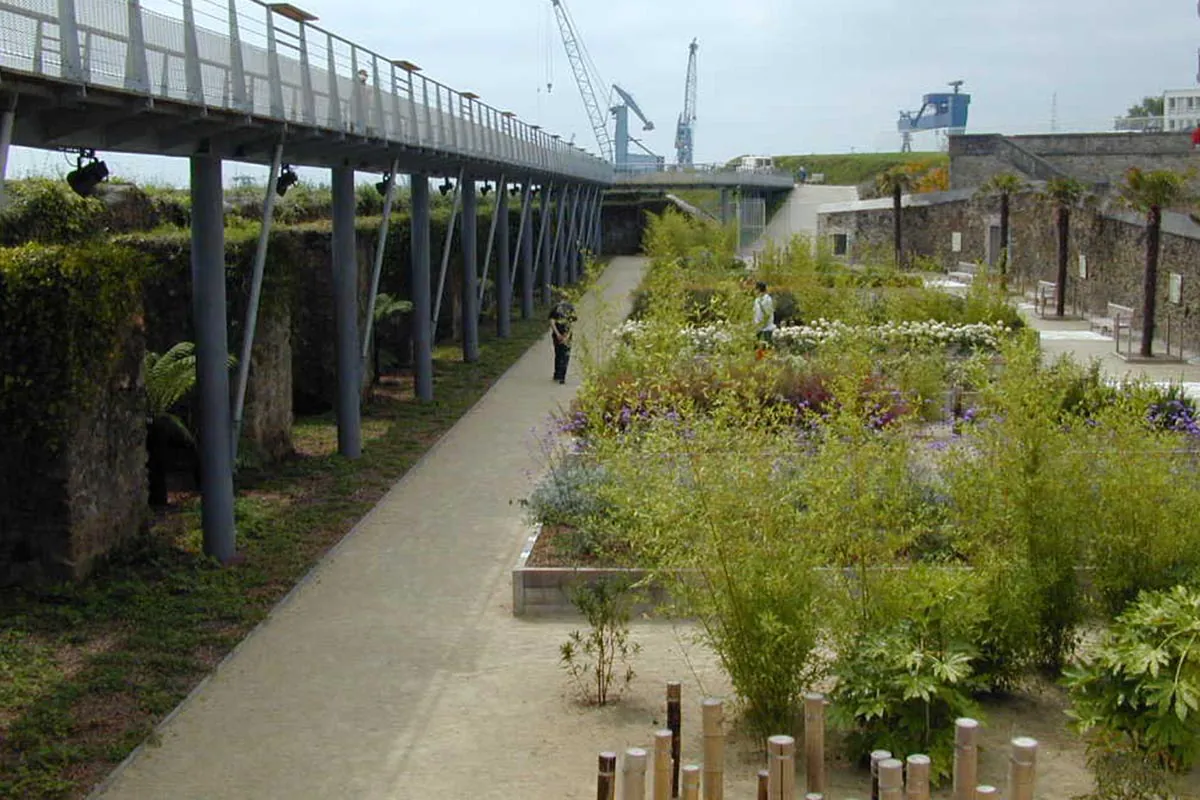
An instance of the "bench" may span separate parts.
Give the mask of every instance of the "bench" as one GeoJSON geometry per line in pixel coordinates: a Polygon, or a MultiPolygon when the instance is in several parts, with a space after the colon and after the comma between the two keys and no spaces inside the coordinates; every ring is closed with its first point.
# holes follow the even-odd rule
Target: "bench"
{"type": "Polygon", "coordinates": [[[967,284],[971,284],[978,273],[979,268],[977,264],[968,262],[959,262],[957,270],[947,272],[948,277],[959,282],[967,284]]]}
{"type": "Polygon", "coordinates": [[[1116,340],[1119,336],[1121,327],[1132,328],[1136,312],[1134,308],[1109,302],[1106,311],[1106,316],[1092,319],[1090,323],[1090,329],[1099,331],[1103,334],[1111,334],[1116,340]]]}
{"type": "Polygon", "coordinates": [[[1034,300],[1035,313],[1044,318],[1047,316],[1047,309],[1053,307],[1056,313],[1057,308],[1058,286],[1056,282],[1039,280],[1035,293],[1034,300]]]}

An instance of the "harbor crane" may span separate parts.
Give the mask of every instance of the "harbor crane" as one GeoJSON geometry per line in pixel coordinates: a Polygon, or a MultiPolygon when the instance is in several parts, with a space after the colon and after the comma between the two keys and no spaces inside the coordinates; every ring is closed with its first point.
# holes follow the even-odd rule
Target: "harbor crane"
{"type": "Polygon", "coordinates": [[[697,60],[698,42],[694,39],[690,45],[685,91],[684,109],[678,120],[675,144],[677,156],[676,161],[678,165],[688,167],[694,164],[694,131],[696,120],[697,94],[697,60]]]}
{"type": "Polygon", "coordinates": [[[649,131],[655,128],[630,94],[614,83],[611,90],[622,101],[607,107],[607,112],[616,118],[615,136],[609,132],[606,105],[599,102],[595,87],[605,85],[589,54],[578,36],[575,23],[563,0],[551,0],[565,49],[597,141],[601,157],[615,164],[618,171],[636,170],[640,171],[661,169],[664,161],[662,157],[654,154],[640,141],[629,135],[629,123],[628,114],[630,110],[643,122],[643,130],[649,131]],[[645,154],[629,152],[631,143],[644,150],[645,154]]]}
{"type": "Polygon", "coordinates": [[[964,82],[959,80],[948,83],[954,93],[933,93],[924,96],[922,106],[917,112],[901,111],[897,126],[902,136],[902,152],[910,152],[913,132],[917,131],[947,129],[950,135],[962,134],[967,126],[971,95],[959,92],[964,82]]]}

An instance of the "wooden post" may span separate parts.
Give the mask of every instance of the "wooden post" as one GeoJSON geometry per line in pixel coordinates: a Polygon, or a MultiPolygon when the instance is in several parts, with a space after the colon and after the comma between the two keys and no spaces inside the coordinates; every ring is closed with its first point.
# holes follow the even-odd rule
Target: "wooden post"
{"type": "Polygon", "coordinates": [[[998,788],[988,785],[979,785],[975,791],[975,797],[971,800],[986,800],[989,798],[999,798],[1000,794],[998,788]]]}
{"type": "Polygon", "coordinates": [[[1009,768],[1008,789],[1009,800],[1033,800],[1035,783],[1037,740],[1026,737],[1019,737],[1012,740],[1009,768]]]}
{"type": "Polygon", "coordinates": [[[978,784],[978,743],[979,722],[969,718],[959,718],[956,722],[954,767],[953,768],[953,800],[973,800],[978,784]]]}
{"type": "Polygon", "coordinates": [[[703,701],[702,708],[703,751],[704,759],[703,768],[704,772],[703,793],[704,800],[724,800],[723,788],[724,754],[723,704],[721,700],[709,698],[703,701]]]}
{"type": "Polygon", "coordinates": [[[667,682],[667,727],[672,732],[671,751],[672,766],[671,797],[679,797],[680,791],[681,732],[682,715],[681,710],[681,684],[677,682],[667,682]]]}
{"type": "Polygon", "coordinates": [[[870,753],[871,800],[879,800],[880,796],[879,763],[892,757],[891,752],[884,750],[877,750],[870,753]]]}
{"type": "Polygon", "coordinates": [[[757,774],[757,800],[770,800],[770,774],[768,770],[760,770],[757,774]]]}
{"type": "Polygon", "coordinates": [[[795,740],[789,736],[778,735],[768,738],[769,800],[795,800],[795,740]]]}
{"type": "Polygon", "coordinates": [[[682,800],[700,800],[700,796],[701,770],[699,766],[693,765],[689,765],[682,768],[682,800]]]}
{"type": "Polygon", "coordinates": [[[598,778],[597,785],[597,800],[614,800],[615,796],[616,780],[615,774],[617,757],[616,753],[610,752],[601,752],[599,756],[598,778]]]}
{"type": "Polygon", "coordinates": [[[673,735],[672,731],[664,729],[656,732],[654,740],[654,771],[653,794],[654,800],[671,800],[671,783],[672,771],[671,748],[673,735]]]}
{"type": "Polygon", "coordinates": [[[907,761],[906,791],[908,800],[930,800],[930,783],[931,761],[927,755],[916,754],[908,756],[907,761]]]}
{"type": "Polygon", "coordinates": [[[626,750],[622,768],[622,800],[645,800],[645,778],[647,766],[647,752],[640,748],[631,748],[626,750]]]}
{"type": "Polygon", "coordinates": [[[825,751],[825,696],[818,693],[809,693],[804,696],[806,791],[810,793],[823,793],[826,788],[825,751]]]}
{"type": "Polygon", "coordinates": [[[878,762],[878,774],[879,796],[880,800],[903,800],[904,788],[903,764],[899,759],[887,758],[878,762]]]}

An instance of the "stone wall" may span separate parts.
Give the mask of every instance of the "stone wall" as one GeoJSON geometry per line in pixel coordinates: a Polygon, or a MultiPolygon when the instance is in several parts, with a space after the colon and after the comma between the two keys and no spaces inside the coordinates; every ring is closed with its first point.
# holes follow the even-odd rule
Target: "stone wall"
{"type": "Polygon", "coordinates": [[[1005,155],[1003,140],[1043,160],[1053,167],[1085,183],[1117,185],[1130,167],[1184,171],[1200,166],[1200,155],[1192,151],[1188,133],[1100,133],[1096,134],[1062,134],[1001,137],[997,135],[966,135],[950,137],[951,189],[973,188],[980,185],[993,175],[1003,171],[1019,171],[1005,155]]]}
{"type": "Polygon", "coordinates": [[[62,447],[34,441],[5,447],[0,457],[0,585],[81,578],[89,572],[97,559],[136,533],[146,520],[147,498],[145,399],[141,368],[146,344],[138,320],[133,319],[122,336],[119,350],[88,408],[74,410],[62,431],[62,447]]]}
{"type": "MultiPolygon", "coordinates": [[[[1109,302],[1141,308],[1145,244],[1145,223],[1135,214],[1092,205],[1073,210],[1067,295],[1069,304],[1088,314],[1103,315],[1109,302]],[[1080,278],[1080,254],[1085,257],[1087,276],[1080,278]]],[[[906,198],[904,238],[907,257],[931,259],[925,266],[950,270],[960,262],[987,263],[993,258],[990,227],[999,225],[998,200],[973,196],[969,191],[906,198]],[[960,233],[961,252],[953,252],[954,233],[960,233]]],[[[1158,328],[1163,336],[1168,317],[1190,351],[1200,351],[1200,226],[1182,214],[1165,214],[1158,284],[1158,328]],[[1176,305],[1168,303],[1170,273],[1182,275],[1182,302],[1176,305]]],[[[1057,232],[1053,210],[1031,193],[1013,199],[1010,222],[1010,271],[1015,285],[1033,287],[1038,280],[1055,281],[1057,270],[1057,232]]],[[[892,213],[890,201],[880,200],[823,207],[819,217],[819,236],[827,237],[842,233],[849,236],[854,258],[890,258],[892,243],[892,213]]]]}

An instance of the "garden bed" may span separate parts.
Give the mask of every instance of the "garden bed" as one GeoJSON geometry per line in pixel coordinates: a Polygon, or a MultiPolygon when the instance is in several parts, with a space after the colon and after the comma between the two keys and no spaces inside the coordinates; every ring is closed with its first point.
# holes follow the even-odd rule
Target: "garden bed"
{"type": "MultiPolygon", "coordinates": [[[[603,581],[619,580],[630,585],[641,584],[650,576],[646,570],[613,566],[604,560],[596,558],[581,558],[572,563],[572,559],[563,557],[554,543],[554,539],[565,534],[567,526],[537,526],[530,535],[512,572],[513,616],[575,614],[575,607],[571,598],[572,589],[584,585],[595,585],[603,581]]],[[[638,605],[639,610],[646,611],[662,605],[667,598],[661,587],[650,585],[641,587],[645,596],[638,605]]]]}

